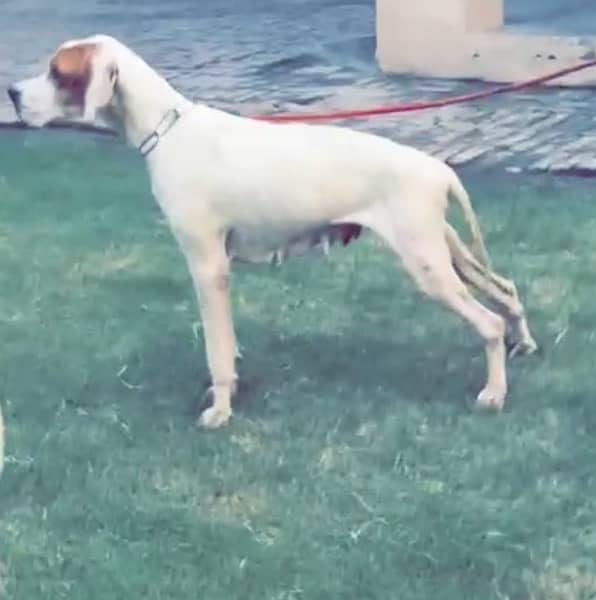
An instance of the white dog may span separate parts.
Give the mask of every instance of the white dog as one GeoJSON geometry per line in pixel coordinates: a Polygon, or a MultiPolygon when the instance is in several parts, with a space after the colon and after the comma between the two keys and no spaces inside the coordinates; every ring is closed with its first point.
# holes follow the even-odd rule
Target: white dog
{"type": "Polygon", "coordinates": [[[467,194],[455,173],[446,164],[419,151],[376,136],[339,127],[298,124],[274,124],[237,116],[192,103],[176,91],[135,53],[111,37],[100,35],[64,43],[55,53],[43,75],[15,83],[8,91],[20,119],[31,126],[42,126],[56,118],[92,121],[98,117],[123,133],[145,158],[154,194],[186,258],[200,306],[214,403],[201,414],[200,424],[214,428],[228,421],[237,378],[235,364],[237,349],[228,291],[228,277],[231,261],[270,262],[314,246],[326,247],[339,240],[348,243],[365,226],[384,240],[422,291],[445,304],[470,324],[485,342],[488,377],[477,401],[480,406],[501,409],[507,392],[505,332],[508,325],[514,352],[530,353],[536,349],[513,283],[493,273],[488,266],[481,234],[467,194]],[[458,201],[472,234],[474,253],[470,252],[445,219],[449,193],[458,201]],[[491,312],[474,298],[465,284],[488,297],[498,314],[491,312]]]}

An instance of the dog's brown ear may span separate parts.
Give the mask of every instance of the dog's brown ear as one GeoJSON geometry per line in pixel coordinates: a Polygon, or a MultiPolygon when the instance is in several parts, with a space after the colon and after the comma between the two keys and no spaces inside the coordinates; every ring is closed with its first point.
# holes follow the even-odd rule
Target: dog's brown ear
{"type": "Polygon", "coordinates": [[[68,102],[83,108],[92,75],[92,58],[97,49],[95,44],[79,44],[59,49],[50,62],[50,75],[55,82],[57,88],[65,92],[68,102]]]}
{"type": "Polygon", "coordinates": [[[97,44],[89,43],[84,43],[61,48],[52,59],[50,66],[50,75],[56,82],[57,88],[66,92],[67,102],[80,107],[85,121],[92,122],[95,118],[97,110],[106,107],[113,97],[118,75],[117,65],[102,52],[97,44]]]}

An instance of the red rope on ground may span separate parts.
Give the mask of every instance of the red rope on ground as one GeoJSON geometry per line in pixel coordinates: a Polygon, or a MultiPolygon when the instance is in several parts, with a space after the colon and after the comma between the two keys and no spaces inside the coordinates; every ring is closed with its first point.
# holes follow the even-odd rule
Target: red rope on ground
{"type": "Polygon", "coordinates": [[[293,114],[259,115],[252,117],[258,120],[280,123],[297,122],[324,121],[359,118],[390,114],[410,112],[442,107],[470,102],[509,92],[517,91],[538,86],[542,84],[585,69],[596,66],[596,58],[574,66],[558,70],[549,74],[522,82],[503,85],[467,94],[442,98],[434,100],[422,101],[401,104],[382,106],[365,109],[342,110],[317,113],[293,114]]]}

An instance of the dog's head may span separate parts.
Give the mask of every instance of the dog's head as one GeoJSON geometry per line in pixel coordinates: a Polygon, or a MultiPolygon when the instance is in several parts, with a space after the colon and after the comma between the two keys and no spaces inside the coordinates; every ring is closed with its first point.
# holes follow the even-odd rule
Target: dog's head
{"type": "Polygon", "coordinates": [[[9,87],[8,93],[19,119],[28,125],[41,127],[56,119],[76,120],[86,122],[93,122],[98,111],[108,106],[113,99],[118,78],[118,66],[113,50],[101,36],[84,40],[71,41],[60,46],[52,57],[45,72],[38,76],[15,83],[9,87]]]}

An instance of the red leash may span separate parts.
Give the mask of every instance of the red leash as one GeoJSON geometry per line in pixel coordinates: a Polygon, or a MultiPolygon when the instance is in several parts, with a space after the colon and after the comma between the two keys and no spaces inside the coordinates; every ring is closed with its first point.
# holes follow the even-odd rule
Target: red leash
{"type": "Polygon", "coordinates": [[[596,66],[596,58],[571,67],[564,68],[546,75],[522,82],[503,85],[467,94],[431,100],[361,109],[344,110],[316,113],[294,114],[259,115],[252,117],[258,120],[280,123],[297,122],[326,121],[369,117],[374,116],[410,112],[442,107],[470,102],[502,94],[521,90],[538,86],[542,84],[585,69],[596,66]]]}

